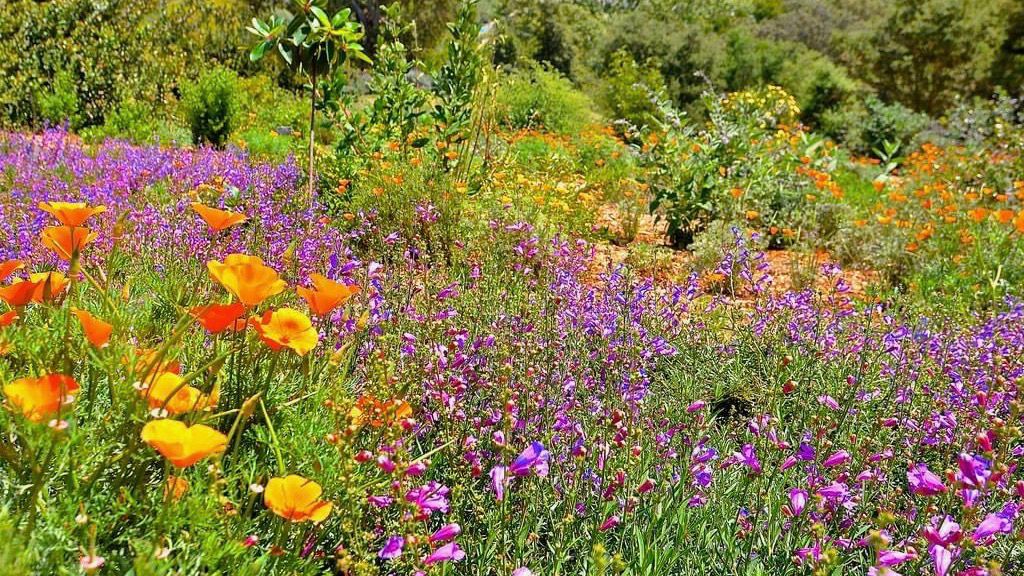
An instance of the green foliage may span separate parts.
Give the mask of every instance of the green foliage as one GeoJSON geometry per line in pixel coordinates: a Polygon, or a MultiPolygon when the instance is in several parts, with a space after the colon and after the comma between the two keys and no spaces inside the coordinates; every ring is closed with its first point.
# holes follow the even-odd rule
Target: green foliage
{"type": "Polygon", "coordinates": [[[78,114],[79,106],[78,96],[71,74],[61,71],[55,75],[51,91],[36,93],[36,105],[43,120],[52,125],[58,125],[66,122],[73,129],[79,127],[80,119],[78,114]]]}
{"type": "Polygon", "coordinates": [[[941,114],[953,101],[955,95],[987,90],[991,67],[999,39],[1000,23],[999,2],[980,4],[963,0],[899,0],[894,3],[893,11],[883,26],[874,32],[869,45],[863,48],[871,67],[870,81],[878,90],[883,99],[898,101],[914,110],[936,115],[941,114]]]}
{"type": "Polygon", "coordinates": [[[570,81],[556,71],[536,65],[526,69],[513,71],[499,84],[496,100],[499,117],[504,124],[512,128],[545,130],[565,134],[579,131],[593,120],[590,100],[572,85],[570,81]]]}
{"type": "Polygon", "coordinates": [[[824,132],[840,139],[851,149],[863,154],[878,153],[885,149],[887,143],[904,147],[911,145],[922,131],[928,127],[930,121],[927,116],[917,113],[898,103],[888,104],[873,96],[869,96],[863,103],[848,105],[844,107],[828,110],[822,115],[821,124],[824,132]]]}
{"type": "Polygon", "coordinates": [[[449,24],[450,38],[446,46],[446,59],[435,75],[433,89],[437,101],[432,112],[433,119],[438,132],[438,138],[444,142],[455,143],[461,142],[467,138],[472,118],[472,109],[471,104],[478,86],[482,78],[484,58],[480,42],[479,27],[476,21],[476,0],[468,0],[462,4],[454,22],[449,24]]]}
{"type": "Polygon", "coordinates": [[[6,80],[0,88],[0,125],[39,125],[45,121],[72,119],[73,128],[102,125],[107,113],[128,97],[158,105],[169,100],[179,80],[209,66],[210,62],[239,63],[237,48],[248,5],[232,0],[213,2],[202,0],[111,0],[103,3],[89,0],[55,0],[51,2],[9,0],[0,12],[0,72],[6,80]]]}
{"type": "Polygon", "coordinates": [[[621,50],[613,55],[604,83],[602,94],[603,103],[613,119],[621,119],[636,127],[652,126],[657,120],[658,109],[654,97],[665,92],[666,88],[658,68],[657,62],[647,62],[642,65],[637,63],[628,52],[621,50]]]}
{"type": "Polygon", "coordinates": [[[407,59],[408,50],[400,38],[412,28],[412,24],[402,24],[400,5],[396,4],[386,9],[382,32],[383,43],[379,45],[371,79],[369,83],[369,89],[374,98],[370,114],[369,122],[379,127],[385,139],[394,139],[404,144],[417,125],[420,118],[425,112],[428,94],[413,84],[409,76],[418,63],[407,59]]]}
{"type": "Polygon", "coordinates": [[[232,131],[236,127],[239,108],[237,90],[238,77],[232,70],[217,68],[204,73],[194,82],[187,82],[182,87],[182,106],[192,134],[193,142],[197,144],[210,144],[219,148],[223,147],[232,131]]]}

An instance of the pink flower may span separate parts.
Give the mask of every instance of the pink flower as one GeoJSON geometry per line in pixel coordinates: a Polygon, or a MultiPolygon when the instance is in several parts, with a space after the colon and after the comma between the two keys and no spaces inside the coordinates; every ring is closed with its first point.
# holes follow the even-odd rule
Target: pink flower
{"type": "Polygon", "coordinates": [[[445,542],[453,539],[461,533],[461,529],[459,525],[455,523],[451,523],[444,526],[433,533],[430,537],[430,542],[445,542]]]}
{"type": "Polygon", "coordinates": [[[465,554],[458,546],[456,542],[451,542],[442,546],[423,559],[423,564],[430,565],[446,561],[459,561],[465,558],[465,554]]]}
{"type": "Polygon", "coordinates": [[[619,515],[613,515],[609,517],[600,525],[599,530],[600,532],[604,532],[612,529],[618,526],[621,521],[619,515]]]}
{"type": "Polygon", "coordinates": [[[83,555],[80,559],[80,568],[89,574],[100,569],[105,563],[105,558],[97,555],[83,555]]]}
{"type": "Polygon", "coordinates": [[[907,474],[908,482],[912,493],[919,496],[931,496],[946,492],[947,488],[943,483],[940,477],[930,471],[926,465],[919,463],[909,470],[907,474]]]}
{"type": "Polygon", "coordinates": [[[833,467],[848,463],[851,459],[850,454],[844,450],[840,450],[829,456],[824,462],[824,467],[833,467]]]}
{"type": "Polygon", "coordinates": [[[791,509],[794,516],[799,516],[805,508],[808,496],[808,493],[804,490],[795,488],[790,490],[789,495],[791,509]]]}
{"type": "Polygon", "coordinates": [[[506,482],[506,468],[503,466],[496,466],[491,469],[490,474],[492,485],[495,495],[497,501],[503,501],[506,482]]]}

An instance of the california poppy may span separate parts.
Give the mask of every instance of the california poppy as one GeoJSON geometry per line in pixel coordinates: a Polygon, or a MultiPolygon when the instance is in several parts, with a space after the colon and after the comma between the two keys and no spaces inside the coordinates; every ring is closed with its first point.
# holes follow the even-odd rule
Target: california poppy
{"type": "Polygon", "coordinates": [[[244,305],[248,307],[257,306],[267,298],[277,294],[284,290],[286,284],[272,268],[265,266],[261,258],[240,254],[231,254],[226,257],[223,263],[215,261],[208,262],[208,268],[211,278],[219,283],[239,300],[244,305]]]}
{"type": "Polygon", "coordinates": [[[244,319],[239,327],[239,321],[245,310],[245,306],[239,302],[231,304],[212,304],[191,308],[190,312],[206,330],[212,333],[219,333],[231,328],[238,330],[245,327],[244,319]]]}
{"type": "Polygon", "coordinates": [[[413,412],[411,407],[407,402],[393,398],[382,401],[370,395],[362,395],[348,413],[353,425],[358,426],[368,424],[376,428],[389,423],[397,423],[412,416],[413,412]]]}
{"type": "Polygon", "coordinates": [[[32,301],[36,303],[50,302],[56,299],[68,286],[68,281],[63,273],[54,271],[30,274],[30,280],[35,286],[32,296],[32,301]]]}
{"type": "Polygon", "coordinates": [[[164,488],[164,495],[165,499],[176,501],[180,499],[188,490],[190,485],[187,479],[180,476],[170,475],[167,478],[164,488]]]}
{"type": "MultiPolygon", "coordinates": [[[[148,373],[151,379],[164,372],[168,372],[176,374],[180,374],[181,370],[181,365],[178,361],[164,357],[160,360],[159,365],[156,365],[157,359],[157,353],[156,349],[140,348],[135,349],[135,363],[133,369],[134,373],[140,377],[148,373]]],[[[122,364],[127,366],[131,363],[131,359],[127,355],[121,359],[122,364]]]]}
{"type": "Polygon", "coordinates": [[[42,202],[37,205],[40,209],[50,214],[65,226],[74,227],[79,227],[91,216],[102,213],[106,211],[106,206],[89,207],[86,203],[70,202],[42,202]]]}
{"type": "Polygon", "coordinates": [[[326,315],[339,306],[343,305],[350,298],[361,290],[358,285],[346,285],[329,279],[319,274],[311,274],[310,279],[314,286],[313,289],[302,287],[296,288],[297,294],[306,301],[313,314],[320,316],[326,315]]]}
{"type": "Polygon", "coordinates": [[[144,386],[140,391],[145,397],[151,409],[164,409],[171,415],[184,413],[204,408],[208,401],[200,390],[184,382],[183,378],[177,374],[170,372],[163,372],[155,377],[148,386],[144,386]]]}
{"type": "Polygon", "coordinates": [[[23,261],[12,259],[0,263],[0,282],[4,281],[8,277],[15,271],[22,268],[24,265],[23,261]]]}
{"type": "Polygon", "coordinates": [[[268,311],[260,318],[253,318],[251,322],[263,341],[273,350],[278,351],[288,347],[302,357],[318,344],[318,334],[308,317],[300,311],[288,308],[281,308],[275,311],[268,311]]]}
{"type": "Polygon", "coordinates": [[[141,439],[156,450],[176,467],[183,468],[188,467],[210,456],[223,453],[227,446],[227,437],[213,428],[200,424],[189,426],[182,422],[169,419],[161,419],[148,422],[141,431],[141,439]]]}
{"type": "Polygon", "coordinates": [[[34,422],[38,422],[58,412],[61,406],[74,400],[72,395],[79,390],[79,384],[70,376],[59,374],[49,374],[37,378],[29,377],[16,380],[4,386],[3,390],[9,401],[20,409],[25,417],[34,422]]]}
{"type": "Polygon", "coordinates": [[[112,325],[94,316],[85,310],[73,308],[72,311],[78,319],[88,341],[97,348],[103,348],[107,346],[113,329],[112,325]]]}
{"type": "Polygon", "coordinates": [[[212,230],[218,232],[246,221],[247,217],[245,215],[233,212],[210,207],[197,202],[191,204],[191,208],[201,217],[212,230]]]}
{"type": "Polygon", "coordinates": [[[289,475],[283,478],[277,477],[270,480],[267,484],[264,491],[264,503],[272,512],[290,521],[299,522],[310,520],[316,523],[325,520],[330,513],[333,505],[329,502],[318,500],[322,492],[321,486],[317,483],[297,475],[289,475]]]}
{"type": "Polygon", "coordinates": [[[0,328],[6,327],[12,324],[18,317],[17,310],[10,310],[0,315],[0,328]]]}
{"type": "Polygon", "coordinates": [[[50,249],[64,260],[69,261],[86,246],[98,236],[87,228],[66,226],[45,227],[40,235],[43,245],[50,249]]]}
{"type": "Polygon", "coordinates": [[[21,280],[6,286],[0,287],[0,299],[4,300],[7,304],[13,307],[21,307],[31,303],[36,289],[39,285],[39,283],[21,280]]]}

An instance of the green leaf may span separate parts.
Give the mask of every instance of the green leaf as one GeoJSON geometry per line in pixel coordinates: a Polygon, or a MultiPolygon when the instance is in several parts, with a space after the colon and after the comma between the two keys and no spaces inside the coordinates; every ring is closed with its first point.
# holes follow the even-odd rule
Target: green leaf
{"type": "Polygon", "coordinates": [[[322,26],[329,29],[333,28],[331,21],[328,16],[324,10],[314,5],[310,7],[310,11],[314,14],[319,21],[322,26]]]}
{"type": "Polygon", "coordinates": [[[263,41],[257,44],[253,47],[250,53],[250,60],[255,62],[263,58],[268,47],[268,42],[263,41]]]}

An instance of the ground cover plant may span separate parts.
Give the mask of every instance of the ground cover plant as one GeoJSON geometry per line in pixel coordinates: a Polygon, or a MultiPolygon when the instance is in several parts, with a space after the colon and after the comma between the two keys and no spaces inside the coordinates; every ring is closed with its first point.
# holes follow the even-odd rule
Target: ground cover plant
{"type": "Polygon", "coordinates": [[[0,15],[0,30],[40,50],[25,60],[0,59],[18,86],[0,90],[0,274],[0,565],[4,574],[673,575],[875,575],[995,576],[1023,573],[1024,384],[1024,124],[1013,88],[1018,15],[1007,2],[1005,23],[955,2],[900,3],[871,12],[845,2],[616,3],[332,2],[177,5],[164,22],[149,4],[61,2],[0,15]],[[800,18],[817,13],[830,33],[818,38],[800,18]],[[62,52],[52,27],[87,47],[62,52]],[[907,62],[938,72],[911,84],[907,62]],[[174,38],[166,55],[147,48],[157,38],[174,38]],[[649,25],[649,33],[625,34],[627,23],[649,25]],[[143,23],[128,33],[125,14],[143,23]]]}

